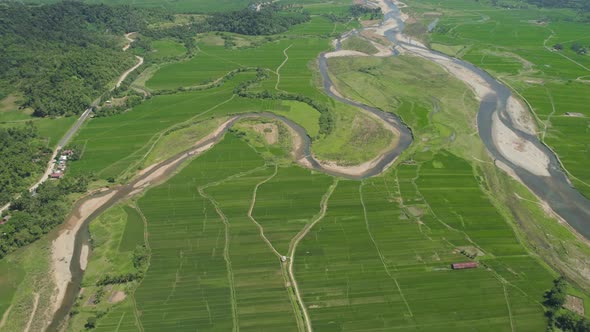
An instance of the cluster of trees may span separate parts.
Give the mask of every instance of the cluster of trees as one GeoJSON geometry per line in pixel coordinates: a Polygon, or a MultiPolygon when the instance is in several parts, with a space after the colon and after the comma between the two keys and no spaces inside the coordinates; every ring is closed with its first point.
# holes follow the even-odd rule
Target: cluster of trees
{"type": "Polygon", "coordinates": [[[298,7],[286,6],[274,3],[261,7],[259,11],[254,8],[250,7],[237,11],[218,13],[214,13],[201,20],[196,20],[184,25],[178,25],[165,28],[153,28],[145,30],[144,35],[157,39],[164,38],[173,38],[182,41],[189,51],[194,48],[194,34],[215,31],[237,33],[245,35],[271,35],[285,32],[294,25],[306,22],[310,20],[310,14],[306,11],[298,7]]]}
{"type": "Polygon", "coordinates": [[[19,248],[35,241],[48,232],[54,227],[63,222],[68,212],[69,205],[67,199],[67,195],[74,193],[82,193],[87,190],[88,180],[86,177],[66,177],[57,182],[51,181],[47,181],[40,185],[36,192],[31,193],[27,190],[23,191],[20,197],[12,202],[8,214],[11,218],[4,224],[0,226],[0,258],[19,248]]]}
{"type": "Polygon", "coordinates": [[[201,24],[203,28],[208,29],[205,31],[221,31],[237,33],[247,35],[268,35],[280,33],[287,31],[291,26],[309,21],[310,16],[307,11],[294,7],[287,8],[275,3],[263,6],[260,10],[256,10],[250,7],[237,11],[214,14],[210,16],[201,24]]]}
{"type": "Polygon", "coordinates": [[[123,103],[120,105],[110,105],[106,104],[99,108],[95,108],[94,113],[96,117],[104,117],[113,115],[121,113],[138,105],[143,101],[143,95],[136,92],[130,92],[123,103]]]}
{"type": "MultiPolygon", "coordinates": [[[[571,47],[571,50],[575,52],[580,55],[584,55],[588,52],[587,48],[578,42],[574,42],[571,47]]],[[[562,44],[558,43],[558,44],[553,45],[553,49],[560,51],[564,49],[564,47],[562,44]]]]}
{"type": "Polygon", "coordinates": [[[113,275],[107,274],[101,277],[96,283],[97,286],[104,286],[114,284],[120,284],[127,283],[132,281],[139,280],[143,278],[144,274],[147,270],[149,263],[150,253],[149,248],[144,245],[137,245],[131,257],[134,267],[137,271],[132,272],[117,274],[113,275]]]}
{"type": "Polygon", "coordinates": [[[121,50],[120,41],[123,33],[145,29],[150,21],[170,19],[167,14],[158,10],[137,9],[126,6],[89,5],[81,2],[66,1],[47,5],[24,5],[18,2],[9,2],[0,7],[0,76],[0,90],[6,94],[17,88],[25,97],[22,106],[33,107],[36,116],[52,116],[76,114],[84,111],[115,77],[135,63],[133,56],[121,50]]]}
{"type": "Polygon", "coordinates": [[[570,8],[585,11],[590,11],[590,2],[586,0],[525,0],[529,3],[535,5],[539,7],[556,8],[570,8]]]}
{"type": "Polygon", "coordinates": [[[334,22],[340,22],[344,23],[352,19],[365,19],[372,20],[381,19],[383,15],[380,8],[372,8],[361,5],[353,5],[349,7],[348,12],[338,13],[327,13],[323,15],[325,17],[329,19],[334,22]]]}
{"type": "Polygon", "coordinates": [[[554,281],[553,287],[545,295],[545,305],[548,309],[546,314],[549,319],[548,331],[554,331],[557,327],[560,331],[569,332],[585,332],[590,331],[590,320],[564,308],[564,304],[566,303],[568,286],[566,281],[562,276],[554,281]]]}
{"type": "Polygon", "coordinates": [[[46,147],[46,143],[41,139],[36,128],[31,121],[22,127],[4,128],[0,128],[0,160],[3,160],[0,164],[0,206],[2,206],[11,200],[15,193],[25,190],[30,183],[31,176],[40,175],[44,169],[50,156],[51,150],[46,147]]]}
{"type": "Polygon", "coordinates": [[[304,95],[280,92],[279,93],[271,92],[267,90],[260,92],[256,92],[248,91],[249,87],[263,80],[268,77],[267,73],[262,69],[258,68],[257,71],[257,77],[249,81],[243,82],[234,89],[234,93],[241,97],[259,99],[290,100],[298,101],[305,103],[314,108],[320,113],[319,126],[320,127],[319,134],[322,135],[328,135],[334,130],[334,120],[329,108],[324,104],[304,95]]]}
{"type": "Polygon", "coordinates": [[[132,281],[141,279],[143,276],[143,274],[139,272],[132,272],[134,273],[128,272],[130,273],[117,274],[115,275],[107,274],[101,277],[96,283],[97,286],[104,286],[114,284],[120,284],[127,283],[132,281]]]}
{"type": "Polygon", "coordinates": [[[588,52],[587,48],[582,45],[578,42],[574,42],[571,47],[571,49],[575,52],[580,55],[584,55],[588,52]]]}
{"type": "Polygon", "coordinates": [[[382,17],[382,12],[380,8],[372,8],[360,5],[354,5],[349,8],[349,10],[350,16],[354,18],[361,18],[361,17],[370,19],[372,20],[377,19],[381,19],[382,17]]]}

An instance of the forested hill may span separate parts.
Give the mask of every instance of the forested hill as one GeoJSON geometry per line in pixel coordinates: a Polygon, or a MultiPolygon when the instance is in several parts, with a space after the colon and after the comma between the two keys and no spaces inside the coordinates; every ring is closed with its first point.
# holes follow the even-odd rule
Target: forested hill
{"type": "Polygon", "coordinates": [[[586,11],[590,11],[590,0],[525,0],[529,3],[536,5],[540,7],[557,8],[571,8],[586,11]]]}
{"type": "Polygon", "coordinates": [[[10,2],[0,5],[0,77],[0,97],[18,90],[24,97],[24,106],[33,107],[36,116],[75,114],[81,112],[123,71],[133,65],[135,61],[132,55],[121,51],[121,40],[123,33],[143,29],[149,21],[166,15],[156,10],[137,9],[126,6],[89,5],[84,3],[67,1],[49,5],[31,6],[10,2]]]}

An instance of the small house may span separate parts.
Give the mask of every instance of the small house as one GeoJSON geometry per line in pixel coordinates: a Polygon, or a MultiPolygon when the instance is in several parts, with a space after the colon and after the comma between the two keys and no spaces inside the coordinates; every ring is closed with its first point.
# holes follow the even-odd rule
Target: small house
{"type": "Polygon", "coordinates": [[[70,156],[73,155],[74,151],[73,153],[73,150],[69,149],[64,151],[63,151],[62,155],[70,156]]]}
{"type": "Polygon", "coordinates": [[[61,179],[63,177],[63,173],[59,172],[55,172],[51,174],[50,173],[50,178],[53,179],[61,179]]]}
{"type": "Polygon", "coordinates": [[[476,262],[463,262],[459,263],[455,263],[451,264],[452,269],[455,270],[478,268],[478,263],[476,262]]]}
{"type": "Polygon", "coordinates": [[[61,155],[59,158],[60,161],[67,161],[67,156],[65,155],[61,155]]]}

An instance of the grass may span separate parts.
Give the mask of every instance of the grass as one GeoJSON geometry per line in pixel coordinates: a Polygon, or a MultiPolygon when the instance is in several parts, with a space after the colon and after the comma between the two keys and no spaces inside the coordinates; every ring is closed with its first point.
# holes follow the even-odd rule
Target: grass
{"type": "Polygon", "coordinates": [[[179,151],[189,143],[178,130],[196,122],[202,122],[207,119],[245,112],[271,111],[287,117],[303,126],[314,139],[313,151],[319,158],[332,160],[342,164],[359,164],[374,157],[392,141],[392,134],[384,130],[377,122],[349,106],[332,101],[318,89],[318,78],[314,71],[314,61],[320,52],[330,47],[327,38],[307,37],[272,38],[258,47],[229,49],[211,42],[211,35],[199,36],[199,53],[189,60],[165,65],[154,73],[145,77],[147,87],[153,90],[198,86],[217,80],[237,68],[261,67],[268,69],[269,79],[262,82],[255,89],[282,91],[304,95],[329,105],[333,111],[336,128],[331,135],[319,138],[319,114],[306,105],[296,102],[244,99],[233,96],[233,88],[241,82],[252,79],[253,72],[240,73],[220,86],[204,90],[157,96],[126,113],[107,118],[94,119],[87,124],[75,138],[76,143],[86,146],[83,158],[72,165],[71,171],[75,174],[93,172],[102,179],[113,178],[124,179],[141,167],[170,155],[174,151],[179,151]],[[168,148],[173,140],[172,149],[168,148]]]}
{"type": "Polygon", "coordinates": [[[213,149],[189,165],[167,183],[152,190],[139,201],[139,206],[147,218],[149,233],[149,240],[152,253],[150,268],[141,286],[135,294],[138,309],[142,311],[141,322],[145,329],[184,329],[207,328],[230,329],[232,325],[232,314],[228,276],[224,258],[225,234],[224,227],[211,201],[198,194],[197,187],[212,182],[217,181],[237,173],[248,171],[263,165],[263,161],[249,147],[230,135],[213,149]],[[163,313],[168,317],[165,321],[161,319],[163,313]],[[173,205],[176,212],[169,213],[173,205]]]}
{"type": "Polygon", "coordinates": [[[118,205],[109,209],[90,223],[90,231],[92,242],[92,252],[82,282],[83,292],[75,304],[75,309],[79,312],[69,320],[68,331],[79,331],[84,329],[84,325],[90,317],[95,317],[102,312],[106,314],[102,321],[107,321],[113,317],[120,311],[124,311],[128,319],[119,322],[119,316],[116,323],[121,325],[120,330],[128,329],[136,330],[132,299],[134,290],[137,286],[137,281],[125,285],[103,286],[96,286],[97,281],[106,274],[114,275],[135,272],[131,254],[137,245],[144,245],[143,232],[143,222],[137,210],[128,205],[118,205]],[[109,301],[113,294],[118,291],[123,291],[128,296],[123,302],[113,306],[109,301]],[[97,296],[102,292],[103,296],[97,296]]]}
{"type": "Polygon", "coordinates": [[[161,40],[156,40],[152,42],[152,46],[154,50],[150,54],[151,58],[159,60],[173,58],[177,58],[182,56],[186,54],[186,49],[183,44],[177,41],[169,39],[165,39],[161,40]]]}
{"type": "Polygon", "coordinates": [[[124,209],[127,215],[127,221],[124,232],[119,245],[118,252],[132,252],[138,246],[144,244],[144,225],[143,220],[136,209],[126,206],[124,209]]]}
{"type": "Polygon", "coordinates": [[[52,310],[51,301],[54,294],[55,286],[53,279],[47,277],[51,272],[50,257],[50,240],[44,238],[3,258],[1,265],[2,269],[3,290],[0,295],[0,302],[2,306],[2,314],[6,314],[6,309],[10,306],[10,310],[6,317],[5,323],[1,329],[7,331],[17,331],[24,330],[28,322],[32,319],[30,330],[42,330],[45,323],[51,319],[52,310]],[[37,310],[33,313],[35,297],[39,296],[37,310]]]}
{"type": "Polygon", "coordinates": [[[14,295],[17,289],[18,285],[20,281],[24,276],[24,272],[21,268],[10,263],[6,260],[0,261],[0,274],[3,276],[0,280],[0,313],[4,314],[8,309],[11,306],[14,295]]]}
{"type": "Polygon", "coordinates": [[[320,114],[312,107],[304,103],[293,101],[282,101],[280,105],[284,107],[273,107],[274,113],[284,116],[302,126],[307,132],[310,137],[316,137],[319,133],[319,122],[320,114]]]}
{"type": "Polygon", "coordinates": [[[358,51],[368,54],[373,54],[378,53],[378,49],[369,41],[359,37],[353,36],[346,39],[342,44],[343,49],[358,51]]]}
{"type": "Polygon", "coordinates": [[[220,118],[208,119],[197,122],[193,124],[189,124],[185,127],[177,130],[172,131],[164,135],[154,146],[145,159],[144,166],[148,166],[165,160],[187,149],[212,132],[227,119],[224,117],[220,117],[220,118]]]}

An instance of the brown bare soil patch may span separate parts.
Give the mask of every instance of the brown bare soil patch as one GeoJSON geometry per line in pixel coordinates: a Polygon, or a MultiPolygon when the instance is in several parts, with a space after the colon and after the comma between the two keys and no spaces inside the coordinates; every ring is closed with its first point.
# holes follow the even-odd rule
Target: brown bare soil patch
{"type": "Polygon", "coordinates": [[[381,20],[363,20],[360,22],[363,27],[368,27],[377,25],[380,21],[381,20]]]}
{"type": "Polygon", "coordinates": [[[11,94],[4,98],[4,99],[0,100],[0,112],[4,112],[14,110],[18,108],[18,103],[19,97],[11,94]]]}
{"type": "Polygon", "coordinates": [[[278,132],[278,128],[276,124],[268,123],[260,123],[262,124],[257,124],[253,126],[253,129],[258,133],[263,136],[268,144],[273,145],[271,144],[276,144],[278,141],[279,134],[278,132]]]}
{"type": "Polygon", "coordinates": [[[575,296],[569,295],[567,295],[565,304],[564,305],[565,308],[578,314],[582,316],[584,316],[585,312],[584,303],[583,299],[575,296]]]}
{"type": "Polygon", "coordinates": [[[415,217],[418,217],[423,215],[424,211],[421,207],[415,206],[407,206],[407,209],[410,214],[415,217]]]}
{"type": "Polygon", "coordinates": [[[565,299],[565,304],[562,306],[567,309],[572,311],[578,314],[579,315],[584,316],[584,300],[576,296],[570,295],[568,295],[565,299]]]}
{"type": "Polygon", "coordinates": [[[361,35],[371,40],[373,40],[380,43],[385,45],[389,45],[390,43],[391,42],[384,37],[384,36],[379,34],[374,31],[368,30],[363,30],[361,33],[361,35]]]}
{"type": "Polygon", "coordinates": [[[121,302],[121,301],[125,300],[125,299],[127,295],[122,291],[116,291],[112,293],[108,301],[108,302],[112,304],[121,302]]]}

